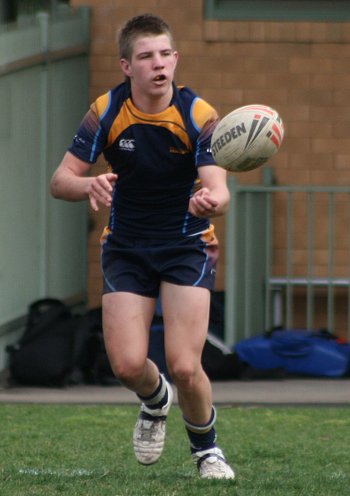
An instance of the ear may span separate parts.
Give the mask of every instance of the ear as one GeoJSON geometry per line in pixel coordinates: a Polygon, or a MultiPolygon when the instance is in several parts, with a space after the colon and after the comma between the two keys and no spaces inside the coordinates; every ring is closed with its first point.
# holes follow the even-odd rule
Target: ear
{"type": "Polygon", "coordinates": [[[123,58],[121,59],[120,60],[120,66],[125,76],[130,77],[131,77],[132,72],[130,64],[128,60],[123,58]]]}
{"type": "Polygon", "coordinates": [[[175,50],[173,53],[175,60],[175,68],[177,64],[179,59],[179,52],[175,50]]]}

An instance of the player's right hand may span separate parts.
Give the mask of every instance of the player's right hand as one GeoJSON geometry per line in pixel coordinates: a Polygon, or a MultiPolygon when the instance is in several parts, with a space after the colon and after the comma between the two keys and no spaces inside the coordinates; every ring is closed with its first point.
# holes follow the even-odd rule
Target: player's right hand
{"type": "Polygon", "coordinates": [[[117,174],[111,173],[106,173],[92,178],[88,191],[88,195],[91,207],[95,211],[99,211],[99,203],[107,207],[111,207],[113,190],[118,177],[117,174]]]}

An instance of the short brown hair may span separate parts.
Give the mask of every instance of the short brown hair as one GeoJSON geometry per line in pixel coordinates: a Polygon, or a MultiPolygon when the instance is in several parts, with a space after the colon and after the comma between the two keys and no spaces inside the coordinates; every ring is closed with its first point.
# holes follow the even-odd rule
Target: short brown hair
{"type": "Polygon", "coordinates": [[[160,35],[165,34],[169,36],[169,37],[173,45],[173,38],[168,24],[161,18],[155,15],[146,13],[132,18],[125,24],[118,34],[119,57],[130,61],[132,56],[133,46],[135,39],[141,35],[160,35]]]}

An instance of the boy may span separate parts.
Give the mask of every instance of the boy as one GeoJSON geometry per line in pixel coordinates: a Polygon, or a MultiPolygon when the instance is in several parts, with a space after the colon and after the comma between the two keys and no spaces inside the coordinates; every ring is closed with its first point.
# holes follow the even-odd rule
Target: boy
{"type": "Polygon", "coordinates": [[[122,383],[137,394],[141,401],[141,411],[134,430],[133,443],[136,457],[140,463],[147,465],[157,461],[163,451],[166,420],[172,401],[172,387],[160,373],[156,364],[147,358],[149,331],[158,296],[161,298],[165,333],[165,353],[169,372],[178,392],[178,399],[191,447],[191,452],[202,478],[234,479],[234,474],[216,443],[215,423],[216,415],[212,402],[211,385],[201,365],[201,356],[208,329],[210,292],[214,288],[215,266],[218,254],[217,241],[208,217],[222,215],[228,209],[229,197],[225,171],[214,164],[210,148],[210,137],[219,118],[213,108],[188,88],[175,86],[173,80],[178,58],[168,25],[157,16],[146,14],[130,19],[119,34],[120,65],[126,81],[96,100],[83,120],[72,144],[52,178],[51,191],[54,197],[74,201],[89,199],[92,208],[97,211],[100,204],[111,208],[109,223],[103,234],[101,259],[104,284],[102,301],[105,344],[113,371],[122,383]],[[102,152],[111,170],[96,177],[86,177],[90,167],[102,152]]]}

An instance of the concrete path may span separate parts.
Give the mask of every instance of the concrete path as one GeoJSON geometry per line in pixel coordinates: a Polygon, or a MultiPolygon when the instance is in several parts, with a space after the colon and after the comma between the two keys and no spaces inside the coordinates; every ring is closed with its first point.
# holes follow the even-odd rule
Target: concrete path
{"type": "MultiPolygon", "coordinates": [[[[306,379],[302,378],[294,379],[287,379],[281,380],[265,380],[243,381],[212,382],[214,404],[224,404],[236,406],[267,405],[311,405],[320,406],[325,405],[350,406],[350,378],[342,379],[306,379]]],[[[120,386],[102,386],[76,385],[61,389],[36,387],[17,387],[8,389],[4,388],[0,389],[0,403],[83,404],[134,404],[138,403],[134,394],[120,386]]]]}

